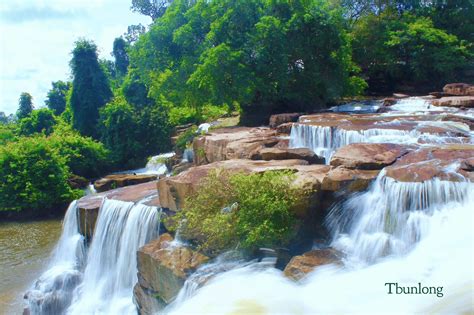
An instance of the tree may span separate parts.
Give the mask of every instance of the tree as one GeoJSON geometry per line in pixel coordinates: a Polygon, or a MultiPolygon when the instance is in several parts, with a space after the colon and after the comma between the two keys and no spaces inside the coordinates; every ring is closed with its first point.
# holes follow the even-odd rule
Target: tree
{"type": "Polygon", "coordinates": [[[112,97],[112,93],[106,76],[98,61],[97,47],[93,42],[82,39],[75,43],[75,47],[72,52],[73,57],[70,63],[73,79],[73,87],[70,102],[72,113],[72,117],[73,127],[78,130],[81,134],[96,137],[98,136],[97,128],[97,124],[99,116],[99,109],[103,107],[112,97]]]}
{"type": "Polygon", "coordinates": [[[136,25],[132,25],[128,26],[127,31],[127,32],[123,35],[127,42],[131,45],[137,41],[140,35],[144,34],[146,30],[145,26],[141,25],[143,24],[138,24],[136,25]]]}
{"type": "Polygon", "coordinates": [[[128,43],[121,37],[119,37],[114,39],[113,46],[113,50],[112,54],[115,59],[115,67],[116,71],[119,76],[123,76],[127,73],[127,69],[129,64],[129,57],[127,51],[128,43]]]}
{"type": "Polygon", "coordinates": [[[150,17],[154,20],[160,17],[165,13],[167,8],[174,0],[132,0],[132,4],[131,9],[132,11],[137,12],[150,17]]]}
{"type": "Polygon", "coordinates": [[[59,115],[65,111],[66,105],[66,99],[68,91],[71,87],[71,83],[62,81],[58,81],[52,82],[52,89],[48,93],[46,98],[45,103],[49,109],[53,110],[55,115],[59,115]]]}
{"type": "Polygon", "coordinates": [[[57,123],[52,110],[44,108],[41,109],[34,110],[28,117],[21,119],[19,123],[20,127],[20,134],[26,136],[31,135],[35,133],[43,133],[48,136],[53,130],[54,125],[57,123]]]}
{"type": "Polygon", "coordinates": [[[32,97],[29,93],[24,92],[20,94],[19,103],[19,107],[17,111],[17,115],[18,119],[21,119],[29,116],[33,110],[32,97]]]}
{"type": "Polygon", "coordinates": [[[7,124],[9,122],[8,117],[4,112],[0,112],[0,124],[7,124]]]}

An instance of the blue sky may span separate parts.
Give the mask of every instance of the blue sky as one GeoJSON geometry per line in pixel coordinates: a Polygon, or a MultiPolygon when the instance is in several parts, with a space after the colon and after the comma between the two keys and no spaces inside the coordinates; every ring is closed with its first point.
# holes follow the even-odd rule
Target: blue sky
{"type": "Polygon", "coordinates": [[[35,108],[43,107],[47,91],[51,88],[51,81],[70,79],[69,63],[74,43],[78,38],[85,38],[93,40],[98,45],[100,57],[111,59],[110,54],[114,38],[119,36],[126,32],[128,25],[141,23],[146,26],[152,19],[130,11],[131,0],[3,0],[0,4],[0,110],[8,114],[16,112],[19,95],[23,92],[28,92],[32,94],[35,108]]]}

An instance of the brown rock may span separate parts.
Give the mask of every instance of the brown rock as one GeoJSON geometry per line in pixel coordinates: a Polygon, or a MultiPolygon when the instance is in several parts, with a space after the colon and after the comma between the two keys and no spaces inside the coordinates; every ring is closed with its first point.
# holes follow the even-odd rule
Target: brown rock
{"type": "Polygon", "coordinates": [[[137,262],[140,284],[144,288],[156,292],[163,301],[168,304],[175,298],[188,276],[193,272],[201,265],[207,262],[209,258],[185,246],[178,246],[172,243],[173,239],[171,235],[167,234],[162,234],[159,238],[147,244],[138,250],[137,257],[137,262]]]}
{"type": "Polygon", "coordinates": [[[401,99],[410,97],[409,95],[401,93],[393,93],[393,97],[398,98],[396,99],[401,99]]]}
{"type": "Polygon", "coordinates": [[[142,174],[141,175],[129,174],[111,174],[113,175],[108,175],[94,182],[94,187],[97,192],[103,192],[112,189],[128,186],[144,183],[156,180],[158,176],[154,175],[142,174]]]}
{"type": "Polygon", "coordinates": [[[276,129],[279,134],[288,134],[288,136],[291,132],[291,129],[294,123],[290,122],[291,123],[285,123],[280,125],[276,127],[276,129]]]}
{"type": "Polygon", "coordinates": [[[273,147],[274,148],[265,148],[258,151],[258,156],[263,160],[269,161],[272,160],[282,160],[295,159],[304,160],[311,164],[324,164],[325,160],[317,155],[312,151],[310,149],[304,148],[290,149],[292,148],[281,149],[273,147]]]}
{"type": "Polygon", "coordinates": [[[285,113],[281,114],[270,115],[269,125],[271,128],[275,128],[280,125],[286,123],[292,122],[296,122],[298,119],[302,114],[300,113],[285,113]]]}
{"type": "Polygon", "coordinates": [[[86,178],[72,174],[68,179],[68,185],[74,189],[81,189],[86,187],[89,185],[89,181],[86,178]]]}
{"type": "Polygon", "coordinates": [[[385,98],[383,101],[383,106],[390,106],[394,105],[397,101],[397,99],[395,98],[385,98]]]}
{"type": "Polygon", "coordinates": [[[474,96],[474,86],[469,84],[463,83],[450,83],[452,84],[448,84],[443,87],[443,92],[449,95],[460,96],[474,96]]]}
{"type": "Polygon", "coordinates": [[[470,108],[474,107],[474,96],[454,96],[450,97],[443,97],[439,99],[433,100],[432,103],[434,106],[455,107],[461,108],[463,107],[470,108]]]}
{"type": "Polygon", "coordinates": [[[338,167],[330,170],[324,178],[322,184],[322,190],[331,191],[338,191],[344,189],[346,189],[351,192],[360,191],[364,190],[369,186],[370,182],[376,178],[380,170],[365,170],[349,169],[342,167],[338,167]]]}
{"type": "Polygon", "coordinates": [[[474,181],[474,174],[469,170],[469,166],[472,162],[472,158],[474,155],[474,145],[465,144],[467,145],[445,145],[441,147],[422,148],[418,150],[409,153],[398,160],[392,165],[386,168],[386,175],[400,182],[421,182],[437,178],[443,180],[456,181],[463,180],[460,175],[470,181],[474,181]],[[456,162],[458,167],[452,168],[448,171],[447,167],[451,165],[456,167],[456,162]]]}
{"type": "Polygon", "coordinates": [[[384,143],[380,144],[370,143],[355,143],[343,147],[336,151],[332,157],[329,165],[336,166],[342,166],[349,169],[374,170],[379,170],[395,162],[400,157],[409,152],[409,150],[404,146],[396,144],[384,143]]]}
{"type": "Polygon", "coordinates": [[[296,281],[300,280],[305,277],[308,273],[312,272],[315,268],[322,265],[331,264],[340,264],[340,256],[342,255],[333,249],[323,249],[321,250],[312,250],[307,252],[300,256],[294,256],[284,270],[285,276],[296,281]]]}
{"type": "Polygon", "coordinates": [[[133,298],[136,306],[140,315],[153,315],[162,310],[168,305],[159,298],[159,294],[157,292],[147,289],[143,287],[138,283],[134,286],[133,293],[133,298]]]}

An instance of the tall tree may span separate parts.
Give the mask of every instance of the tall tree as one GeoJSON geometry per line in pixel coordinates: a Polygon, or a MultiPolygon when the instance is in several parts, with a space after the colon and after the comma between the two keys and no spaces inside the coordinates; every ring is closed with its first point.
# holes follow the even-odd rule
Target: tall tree
{"type": "Polygon", "coordinates": [[[66,105],[66,99],[67,93],[71,86],[71,82],[64,82],[60,80],[58,81],[52,82],[52,89],[48,93],[46,98],[45,103],[49,109],[53,111],[55,115],[59,115],[64,112],[66,105]]]}
{"type": "Polygon", "coordinates": [[[129,58],[127,50],[128,44],[122,37],[119,37],[114,39],[113,45],[113,49],[112,54],[115,59],[115,68],[118,75],[119,76],[123,76],[127,73],[127,69],[129,64],[129,58]]]}
{"type": "Polygon", "coordinates": [[[150,17],[154,20],[160,17],[165,13],[167,8],[174,0],[132,0],[132,4],[131,9],[132,11],[137,12],[150,17]]]}
{"type": "Polygon", "coordinates": [[[24,92],[20,94],[19,103],[19,107],[17,111],[17,115],[18,119],[21,119],[29,116],[33,110],[32,97],[29,93],[24,92]]]}
{"type": "Polygon", "coordinates": [[[139,36],[145,33],[146,29],[142,24],[138,24],[136,25],[132,25],[128,26],[127,31],[123,36],[130,45],[134,43],[138,40],[139,36]]]}
{"type": "Polygon", "coordinates": [[[82,39],[75,43],[75,47],[72,52],[73,57],[70,63],[73,77],[73,87],[70,102],[73,115],[72,116],[73,127],[84,135],[97,137],[97,124],[99,116],[99,109],[105,105],[112,97],[112,93],[106,76],[99,63],[97,50],[97,46],[93,42],[82,39]]]}

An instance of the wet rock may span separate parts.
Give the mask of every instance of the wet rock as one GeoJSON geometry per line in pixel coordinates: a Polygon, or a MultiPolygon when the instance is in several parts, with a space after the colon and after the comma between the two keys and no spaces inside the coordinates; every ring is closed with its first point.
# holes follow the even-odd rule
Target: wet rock
{"type": "Polygon", "coordinates": [[[144,183],[156,180],[158,176],[154,175],[142,174],[138,175],[134,174],[112,174],[114,175],[109,175],[94,182],[94,187],[97,192],[103,192],[112,189],[128,186],[144,183]]]}
{"type": "Polygon", "coordinates": [[[156,188],[156,181],[155,181],[145,183],[116,189],[93,195],[85,196],[78,200],[77,204],[79,215],[79,229],[81,234],[85,236],[89,240],[92,238],[100,207],[104,198],[112,199],[116,200],[134,202],[138,202],[146,199],[145,204],[151,206],[160,206],[158,195],[156,188]]]}
{"type": "Polygon", "coordinates": [[[280,125],[286,123],[292,122],[296,122],[298,119],[302,114],[300,113],[285,113],[281,114],[270,115],[269,125],[271,128],[275,128],[280,125]]]}
{"type": "Polygon", "coordinates": [[[336,151],[332,157],[329,165],[336,166],[342,166],[349,169],[372,170],[380,170],[386,166],[393,164],[398,158],[409,152],[408,148],[402,145],[386,143],[379,144],[371,143],[355,143],[343,147],[336,151]]]}
{"type": "Polygon", "coordinates": [[[197,269],[201,265],[207,262],[209,258],[185,246],[181,246],[173,243],[173,237],[169,234],[165,233],[158,238],[139,249],[137,255],[137,262],[140,284],[144,288],[156,292],[159,299],[168,304],[175,298],[189,275],[197,269]]]}
{"type": "Polygon", "coordinates": [[[433,147],[423,148],[409,153],[398,160],[392,165],[386,168],[386,176],[390,177],[401,182],[421,182],[437,178],[441,180],[457,181],[466,180],[474,181],[474,174],[470,171],[470,167],[474,153],[474,145],[445,145],[441,147],[433,147]]]}
{"type": "Polygon", "coordinates": [[[307,252],[302,255],[293,257],[284,270],[284,275],[289,278],[297,281],[302,279],[309,273],[313,271],[316,267],[328,264],[340,264],[341,254],[335,250],[328,248],[330,249],[312,250],[307,252]]]}
{"type": "Polygon", "coordinates": [[[443,92],[449,95],[458,96],[474,96],[474,85],[472,85],[464,83],[450,83],[452,84],[448,84],[443,87],[443,92]]]}
{"type": "Polygon", "coordinates": [[[257,158],[268,161],[273,160],[282,160],[295,159],[304,160],[311,164],[324,164],[324,158],[320,157],[313,152],[309,149],[305,148],[300,148],[292,149],[290,148],[282,149],[274,147],[272,148],[265,148],[258,151],[257,158]]]}
{"type": "Polygon", "coordinates": [[[433,100],[432,103],[434,106],[455,107],[461,108],[465,107],[466,108],[470,108],[474,107],[474,96],[453,96],[451,97],[443,97],[439,99],[433,100]]]}
{"type": "Polygon", "coordinates": [[[393,93],[393,97],[399,99],[400,99],[411,97],[409,95],[401,93],[393,93]]]}
{"type": "Polygon", "coordinates": [[[395,104],[396,104],[397,100],[396,98],[386,98],[383,100],[383,104],[384,108],[386,106],[391,106],[395,104]]]}
{"type": "Polygon", "coordinates": [[[279,125],[276,129],[279,134],[289,134],[291,133],[291,129],[294,123],[293,123],[289,122],[291,123],[286,123],[279,125]]]}
{"type": "Polygon", "coordinates": [[[159,294],[152,290],[147,289],[143,287],[138,283],[134,286],[133,293],[133,298],[136,306],[140,315],[153,315],[162,310],[168,305],[159,298],[159,294]]]}
{"type": "Polygon", "coordinates": [[[235,159],[248,159],[260,149],[267,147],[271,147],[277,144],[280,140],[275,130],[261,127],[259,128],[237,127],[233,128],[214,129],[211,133],[195,138],[193,142],[193,147],[196,165],[201,165],[214,162],[235,159]]]}
{"type": "Polygon", "coordinates": [[[361,191],[366,189],[372,180],[376,178],[380,170],[365,170],[349,169],[342,167],[337,167],[330,170],[324,178],[322,184],[322,190],[329,191],[334,191],[347,190],[351,192],[361,191]]]}
{"type": "Polygon", "coordinates": [[[185,162],[181,162],[178,164],[173,166],[172,169],[172,174],[175,175],[176,175],[185,171],[192,167],[194,164],[190,162],[184,161],[185,162]]]}
{"type": "Polygon", "coordinates": [[[68,183],[71,188],[76,189],[82,189],[88,186],[89,184],[89,180],[86,179],[86,178],[72,174],[68,179],[68,183]]]}

